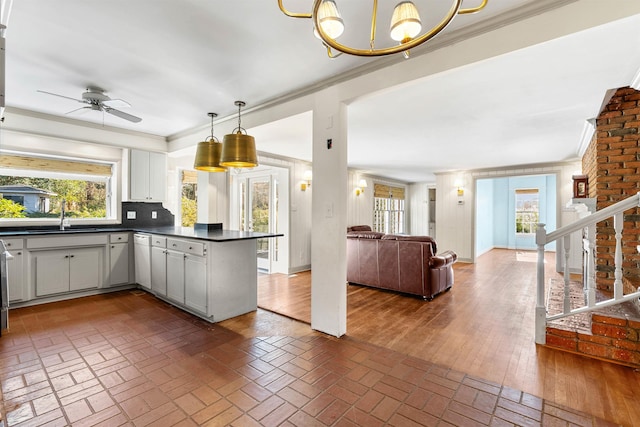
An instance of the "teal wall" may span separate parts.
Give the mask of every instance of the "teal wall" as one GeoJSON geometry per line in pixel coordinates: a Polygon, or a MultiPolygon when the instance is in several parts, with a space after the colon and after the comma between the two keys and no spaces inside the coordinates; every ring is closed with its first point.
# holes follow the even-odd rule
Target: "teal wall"
{"type": "MultiPolygon", "coordinates": [[[[520,189],[538,189],[539,193],[540,213],[540,222],[545,223],[547,231],[552,231],[556,229],[557,208],[556,203],[556,175],[537,175],[531,176],[480,179],[476,181],[476,257],[493,248],[502,248],[530,250],[536,250],[535,235],[516,236],[515,229],[515,190],[520,189]]],[[[555,244],[547,246],[547,250],[555,250],[555,244]]]]}

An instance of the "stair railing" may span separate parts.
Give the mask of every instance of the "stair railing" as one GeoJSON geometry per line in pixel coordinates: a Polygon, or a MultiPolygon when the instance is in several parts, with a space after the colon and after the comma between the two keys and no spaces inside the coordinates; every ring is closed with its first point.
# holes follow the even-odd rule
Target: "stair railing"
{"type": "Polygon", "coordinates": [[[546,328],[547,322],[576,314],[588,312],[640,298],[640,287],[634,293],[623,295],[622,269],[623,259],[622,245],[623,225],[623,212],[631,208],[640,207],[640,193],[626,199],[549,233],[545,229],[545,224],[539,223],[536,233],[537,255],[537,298],[535,318],[535,342],[539,344],[546,344],[546,328]],[[614,294],[612,298],[601,302],[596,302],[595,262],[596,223],[612,217],[614,221],[614,228],[616,241],[614,259],[614,294]],[[549,317],[545,299],[544,245],[563,238],[564,262],[564,289],[563,312],[549,317]],[[570,281],[569,260],[571,251],[570,238],[571,234],[581,230],[584,236],[582,249],[583,253],[583,282],[585,297],[585,305],[571,310],[570,297],[570,281]]]}

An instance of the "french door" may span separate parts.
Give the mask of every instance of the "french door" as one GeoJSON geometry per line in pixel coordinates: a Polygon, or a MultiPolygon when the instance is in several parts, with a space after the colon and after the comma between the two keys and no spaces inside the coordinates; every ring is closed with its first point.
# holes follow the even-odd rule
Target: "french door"
{"type": "MultiPolygon", "coordinates": [[[[247,202],[245,211],[247,230],[257,232],[263,232],[268,233],[273,229],[272,224],[272,180],[271,176],[260,176],[248,178],[247,202]]],[[[272,252],[270,247],[271,239],[264,238],[262,239],[257,239],[257,261],[258,269],[264,272],[269,273],[271,269],[271,256],[272,252]]]]}

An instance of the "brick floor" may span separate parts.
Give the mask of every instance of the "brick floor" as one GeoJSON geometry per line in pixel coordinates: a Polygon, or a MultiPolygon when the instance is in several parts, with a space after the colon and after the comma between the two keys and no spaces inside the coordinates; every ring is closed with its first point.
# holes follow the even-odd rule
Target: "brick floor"
{"type": "Polygon", "coordinates": [[[302,337],[272,336],[247,338],[217,325],[212,325],[170,307],[151,296],[137,291],[125,291],[112,294],[43,305],[10,311],[11,330],[0,338],[0,381],[2,425],[11,426],[120,426],[191,426],[195,425],[268,426],[375,426],[379,425],[400,426],[606,426],[612,424],[528,394],[366,343],[347,338],[339,339],[312,332],[302,337]]]}

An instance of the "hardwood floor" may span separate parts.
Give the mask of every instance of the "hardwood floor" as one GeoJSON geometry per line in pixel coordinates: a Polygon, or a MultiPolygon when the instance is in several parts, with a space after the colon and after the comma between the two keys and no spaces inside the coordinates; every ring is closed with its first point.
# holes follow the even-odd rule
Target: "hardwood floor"
{"type": "MultiPolygon", "coordinates": [[[[367,342],[532,394],[626,426],[640,426],[640,373],[630,368],[538,346],[534,342],[535,274],[536,262],[517,261],[515,251],[494,250],[481,256],[476,264],[455,263],[455,284],[453,289],[428,303],[416,298],[359,286],[348,286],[348,315],[346,339],[367,342]]],[[[258,304],[290,317],[310,321],[310,272],[289,277],[278,275],[260,277],[258,304]]],[[[554,270],[554,254],[548,254],[545,278],[559,277],[554,270]]]]}

